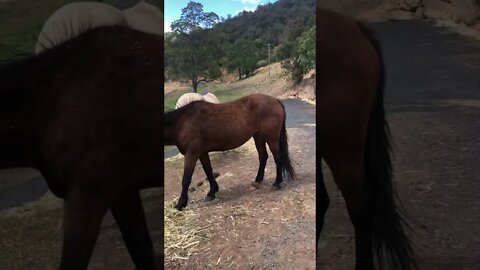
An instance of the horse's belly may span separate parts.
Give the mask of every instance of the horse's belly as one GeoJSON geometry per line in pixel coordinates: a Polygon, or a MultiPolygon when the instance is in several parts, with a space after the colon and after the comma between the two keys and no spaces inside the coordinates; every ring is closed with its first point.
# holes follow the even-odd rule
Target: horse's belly
{"type": "Polygon", "coordinates": [[[246,143],[252,136],[253,135],[253,131],[245,132],[238,132],[232,131],[234,132],[225,132],[222,134],[218,134],[218,136],[215,136],[211,142],[212,148],[211,146],[212,151],[222,151],[231,150],[239,147],[246,143]]]}

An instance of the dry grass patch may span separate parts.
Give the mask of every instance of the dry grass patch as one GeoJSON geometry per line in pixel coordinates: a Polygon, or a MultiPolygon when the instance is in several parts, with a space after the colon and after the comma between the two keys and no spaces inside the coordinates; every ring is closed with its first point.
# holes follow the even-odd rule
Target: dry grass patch
{"type": "Polygon", "coordinates": [[[209,251],[198,247],[202,241],[210,238],[210,225],[198,227],[198,224],[195,218],[199,215],[195,209],[195,202],[190,202],[189,207],[181,211],[176,210],[174,207],[179,197],[174,197],[173,199],[165,203],[164,211],[165,233],[165,260],[167,265],[175,265],[176,262],[189,260],[190,256],[193,254],[199,254],[209,251]]]}

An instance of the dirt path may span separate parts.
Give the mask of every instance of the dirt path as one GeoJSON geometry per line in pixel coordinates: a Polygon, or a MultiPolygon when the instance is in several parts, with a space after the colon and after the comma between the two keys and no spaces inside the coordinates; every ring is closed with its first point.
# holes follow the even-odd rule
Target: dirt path
{"type": "MultiPolygon", "coordinates": [[[[193,176],[192,186],[196,189],[190,192],[190,202],[187,208],[195,212],[195,217],[191,222],[198,228],[208,228],[207,239],[202,240],[195,251],[187,258],[179,259],[174,256],[167,257],[166,269],[315,269],[315,168],[314,118],[312,105],[303,104],[310,107],[309,121],[292,122],[287,124],[291,154],[296,163],[298,178],[294,181],[286,181],[280,191],[271,191],[270,188],[274,180],[275,167],[271,157],[268,162],[264,182],[259,190],[251,186],[258,168],[258,157],[253,142],[249,142],[239,150],[220,153],[211,154],[213,169],[221,174],[217,179],[220,187],[217,199],[211,202],[203,202],[209,187],[204,180],[205,176],[199,162],[193,176]],[[200,187],[199,182],[203,183],[200,187]]],[[[183,159],[167,160],[165,174],[165,198],[167,202],[174,201],[179,194],[183,159]]],[[[167,207],[173,207],[167,203],[167,207]]]]}
{"type": "MultiPolygon", "coordinates": [[[[395,183],[406,210],[412,217],[413,230],[409,234],[415,245],[420,268],[425,270],[480,269],[480,199],[480,164],[479,160],[480,140],[480,43],[449,32],[445,29],[433,27],[426,23],[414,22],[373,24],[373,28],[382,44],[387,70],[386,108],[395,144],[395,183]]],[[[343,200],[328,171],[327,176],[328,191],[331,197],[331,206],[326,218],[326,223],[319,246],[318,268],[340,270],[353,269],[354,260],[353,247],[353,231],[346,213],[343,200]]]]}

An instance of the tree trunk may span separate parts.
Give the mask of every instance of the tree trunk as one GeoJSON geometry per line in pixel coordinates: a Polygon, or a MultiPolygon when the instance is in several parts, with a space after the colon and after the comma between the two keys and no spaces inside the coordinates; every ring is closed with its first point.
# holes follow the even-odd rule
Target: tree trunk
{"type": "Polygon", "coordinates": [[[197,93],[198,83],[198,77],[194,75],[193,77],[192,75],[192,86],[194,93],[197,93]]]}
{"type": "Polygon", "coordinates": [[[240,81],[242,78],[241,68],[238,68],[238,75],[240,81]]]}

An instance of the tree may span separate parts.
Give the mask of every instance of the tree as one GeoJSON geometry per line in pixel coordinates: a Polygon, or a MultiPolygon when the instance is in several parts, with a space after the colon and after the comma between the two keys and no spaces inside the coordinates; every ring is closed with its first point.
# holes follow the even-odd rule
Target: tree
{"type": "Polygon", "coordinates": [[[316,39],[316,27],[314,26],[306,30],[300,37],[297,42],[298,46],[299,62],[305,72],[315,68],[316,49],[315,45],[316,39]]]}
{"type": "Polygon", "coordinates": [[[280,44],[274,47],[273,52],[273,56],[276,61],[280,61],[285,59],[290,58],[294,56],[296,52],[295,51],[295,42],[288,42],[286,43],[280,44]]]}
{"type": "Polygon", "coordinates": [[[169,53],[166,57],[166,65],[170,65],[167,69],[171,77],[182,78],[187,78],[191,80],[193,91],[197,93],[198,84],[203,81],[211,81],[218,78],[221,74],[220,69],[220,64],[218,55],[220,46],[219,37],[211,28],[220,20],[217,14],[210,12],[204,12],[202,4],[196,2],[190,1],[184,9],[183,7],[181,18],[170,25],[175,36],[169,42],[169,53]]]}
{"type": "Polygon", "coordinates": [[[229,62],[228,67],[230,71],[237,70],[238,72],[239,80],[243,78],[245,74],[248,78],[257,67],[257,63],[262,59],[261,49],[262,43],[260,40],[253,41],[245,39],[239,39],[229,48],[228,53],[228,58],[229,62]]]}
{"type": "Polygon", "coordinates": [[[312,26],[303,32],[301,36],[297,38],[294,44],[293,55],[287,59],[282,62],[282,67],[288,70],[293,81],[297,83],[301,81],[304,74],[311,70],[315,68],[315,58],[316,54],[315,47],[315,26],[312,26]]]}

